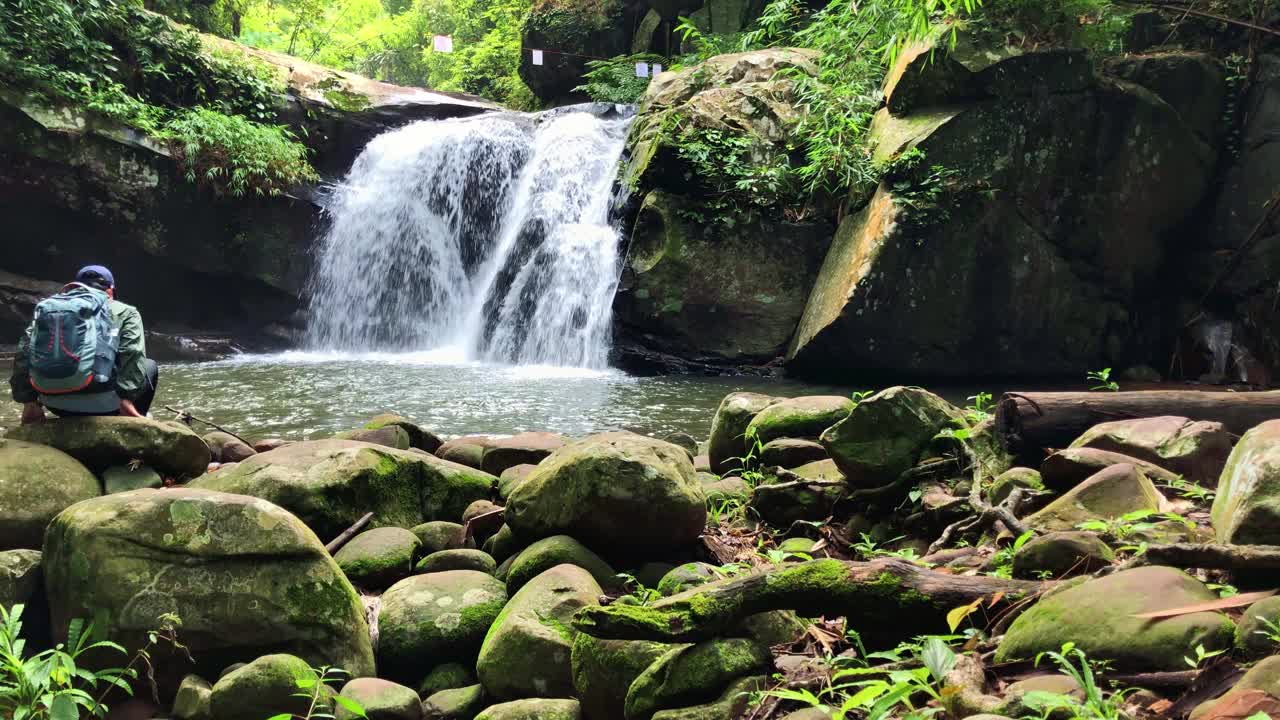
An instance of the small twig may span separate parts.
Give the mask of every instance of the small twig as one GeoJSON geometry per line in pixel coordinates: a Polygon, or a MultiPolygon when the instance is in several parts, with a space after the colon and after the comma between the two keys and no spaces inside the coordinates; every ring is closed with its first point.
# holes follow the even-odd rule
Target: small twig
{"type": "Polygon", "coordinates": [[[242,437],[214,423],[195,416],[187,411],[179,410],[165,404],[164,409],[177,414],[179,419],[188,423],[194,421],[199,422],[213,428],[218,431],[228,434],[245,444],[252,447],[251,443],[242,437]]]}
{"type": "Polygon", "coordinates": [[[1280,31],[1253,23],[1210,12],[1198,10],[1186,6],[1152,0],[1116,0],[1121,4],[1150,7],[1159,10],[1164,10],[1174,12],[1184,12],[1191,15],[1257,31],[1273,35],[1280,36],[1280,31]]]}
{"type": "Polygon", "coordinates": [[[325,546],[327,551],[332,554],[342,547],[347,541],[367,525],[371,520],[373,516],[373,512],[368,512],[354,523],[354,524],[325,546]]]}

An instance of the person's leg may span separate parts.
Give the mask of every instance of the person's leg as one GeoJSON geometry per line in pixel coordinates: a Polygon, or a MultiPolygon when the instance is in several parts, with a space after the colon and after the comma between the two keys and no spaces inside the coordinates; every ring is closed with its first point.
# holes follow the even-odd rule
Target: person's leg
{"type": "Polygon", "coordinates": [[[150,358],[144,360],[145,375],[147,385],[134,403],[135,408],[144,416],[148,414],[155,397],[158,384],[159,376],[158,363],[150,358]]]}

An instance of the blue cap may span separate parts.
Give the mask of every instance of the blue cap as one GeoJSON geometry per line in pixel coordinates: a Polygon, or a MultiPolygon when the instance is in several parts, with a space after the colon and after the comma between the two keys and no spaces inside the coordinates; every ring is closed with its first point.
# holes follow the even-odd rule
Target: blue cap
{"type": "Polygon", "coordinates": [[[105,287],[114,287],[114,278],[112,274],[106,267],[98,265],[91,265],[81,268],[76,276],[76,281],[92,285],[105,285],[105,287]]]}

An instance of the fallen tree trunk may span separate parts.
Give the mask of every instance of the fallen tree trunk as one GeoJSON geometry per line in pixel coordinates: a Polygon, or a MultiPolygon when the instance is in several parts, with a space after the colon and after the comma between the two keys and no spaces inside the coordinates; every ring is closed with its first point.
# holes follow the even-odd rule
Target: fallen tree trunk
{"type": "Polygon", "coordinates": [[[1223,423],[1229,432],[1238,435],[1267,420],[1280,418],[1280,391],[1254,392],[1212,392],[1192,390],[1104,392],[1007,392],[998,403],[996,416],[997,430],[1007,450],[1018,455],[1044,449],[1065,447],[1094,425],[1109,421],[1170,415],[1223,423]]]}
{"type": "Polygon", "coordinates": [[[850,628],[875,641],[893,642],[922,634],[946,632],[946,615],[951,610],[981,600],[989,613],[1048,588],[1052,583],[1012,580],[980,576],[961,576],[930,570],[897,558],[858,563],[827,559],[777,566],[759,573],[713,582],[644,606],[617,604],[582,608],[574,618],[574,627],[595,637],[687,642],[728,634],[743,618],[766,611],[788,609],[806,616],[846,616],[850,628]]]}
{"type": "Polygon", "coordinates": [[[1234,570],[1280,570],[1280,547],[1265,545],[1200,544],[1150,544],[1145,552],[1134,559],[1133,565],[1165,565],[1182,568],[1192,568],[1234,570]]]}

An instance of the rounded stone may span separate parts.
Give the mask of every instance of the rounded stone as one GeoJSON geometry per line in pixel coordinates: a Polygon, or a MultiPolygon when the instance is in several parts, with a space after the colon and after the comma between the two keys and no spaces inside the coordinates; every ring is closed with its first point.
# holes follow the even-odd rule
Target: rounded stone
{"type": "Polygon", "coordinates": [[[377,653],[380,675],[396,681],[418,683],[434,664],[452,661],[469,663],[474,661],[487,632],[506,604],[508,596],[504,584],[488,574],[469,570],[453,570],[409,577],[394,585],[383,594],[378,619],[380,638],[377,653]]]}
{"type": "Polygon", "coordinates": [[[497,564],[491,556],[480,550],[470,549],[441,550],[423,558],[414,569],[416,573],[421,574],[457,570],[465,570],[481,572],[491,575],[495,574],[497,564]]]}
{"type": "Polygon", "coordinates": [[[75,458],[52,447],[0,437],[0,550],[15,549],[41,549],[46,528],[52,519],[65,509],[80,501],[98,497],[103,493],[98,479],[75,458]]]}
{"type": "MultiPolygon", "coordinates": [[[[417,693],[407,687],[389,681],[376,678],[357,678],[349,681],[341,688],[340,695],[356,703],[363,709],[365,716],[368,720],[422,720],[422,705],[417,693]]],[[[337,720],[353,720],[358,716],[339,704],[337,715],[337,720]]]]}
{"type": "Polygon", "coordinates": [[[568,563],[588,571],[603,588],[617,586],[617,578],[613,568],[596,554],[573,538],[565,535],[558,535],[537,541],[514,556],[506,576],[506,580],[509,593],[514,594],[528,582],[545,571],[557,565],[568,563]]]}
{"type": "Polygon", "coordinates": [[[384,527],[365,531],[357,535],[339,550],[333,558],[354,585],[371,590],[382,590],[408,576],[413,570],[413,563],[420,546],[419,538],[412,531],[394,527],[384,527]]]}

